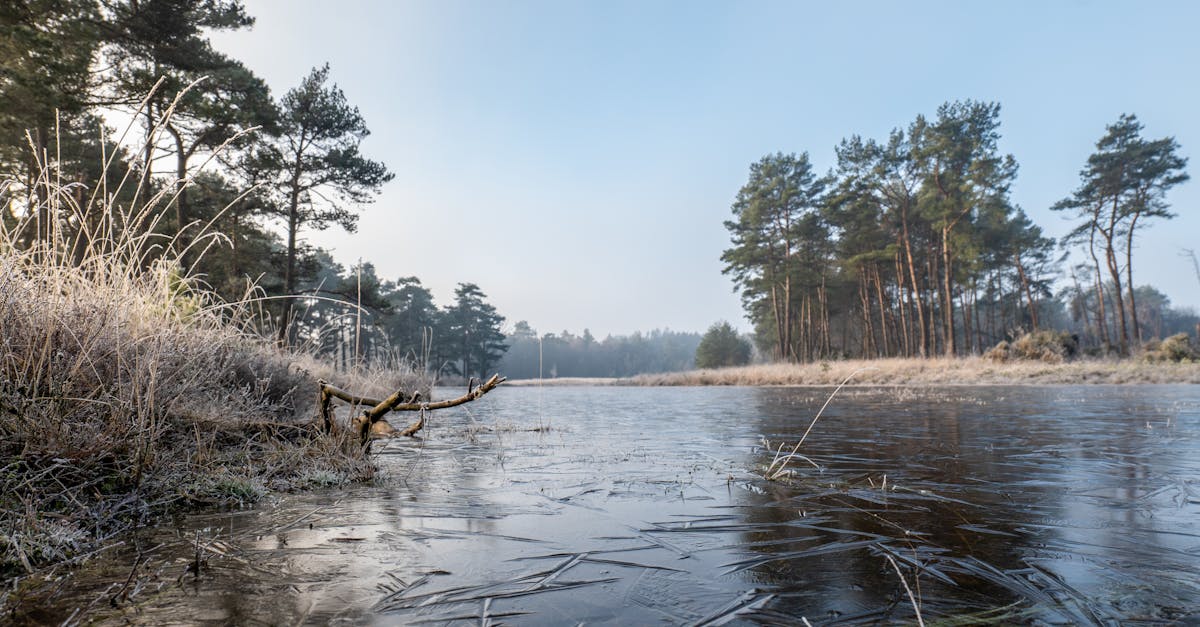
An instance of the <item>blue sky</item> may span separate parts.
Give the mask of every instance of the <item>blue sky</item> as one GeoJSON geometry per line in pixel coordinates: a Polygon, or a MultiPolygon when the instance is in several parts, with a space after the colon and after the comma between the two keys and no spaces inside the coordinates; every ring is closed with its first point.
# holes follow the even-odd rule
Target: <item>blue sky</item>
{"type": "MultiPolygon", "coordinates": [[[[542,332],[589,328],[597,336],[658,328],[701,330],[720,318],[748,328],[718,256],[730,243],[722,224],[752,162],[769,152],[808,152],[820,171],[835,166],[834,145],[851,134],[879,138],[950,99],[1000,101],[1002,148],[1021,164],[1011,196],[1051,235],[1062,235],[1071,225],[1047,208],[1077,187],[1079,171],[1107,125],[1126,112],[1139,115],[1148,137],[1175,136],[1188,157],[1200,146],[1200,46],[1195,35],[1200,3],[1180,2],[606,2],[244,0],[258,24],[250,31],[215,34],[214,44],[263,76],[277,96],[293,86],[314,66],[330,62],[333,78],[362,112],[372,132],[363,149],[398,174],[376,203],[364,209],[358,233],[308,233],[309,241],[331,248],[340,262],[372,261],[385,278],[417,275],[445,305],[458,281],[477,282],[510,323],[523,319],[542,332]]],[[[1200,307],[1200,285],[1181,249],[1200,249],[1200,181],[1181,185],[1168,197],[1180,217],[1148,226],[1135,254],[1135,282],[1156,284],[1177,304],[1200,307]]]]}

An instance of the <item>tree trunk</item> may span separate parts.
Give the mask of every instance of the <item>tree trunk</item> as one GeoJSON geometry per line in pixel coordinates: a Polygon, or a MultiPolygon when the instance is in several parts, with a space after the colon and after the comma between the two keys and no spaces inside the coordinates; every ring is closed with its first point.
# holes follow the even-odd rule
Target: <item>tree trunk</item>
{"type": "Polygon", "coordinates": [[[972,276],[971,287],[971,295],[970,299],[972,307],[973,327],[975,331],[975,344],[977,351],[981,353],[989,344],[984,336],[981,319],[979,311],[977,278],[972,276]]]}
{"type": "Polygon", "coordinates": [[[1119,202],[1119,196],[1113,196],[1108,228],[1099,230],[1105,241],[1105,253],[1106,261],[1114,287],[1114,298],[1117,310],[1119,325],[1120,355],[1128,355],[1129,343],[1129,337],[1120,270],[1118,264],[1114,241],[1117,233],[1116,226],[1118,220],[1119,202]]]}
{"type": "Polygon", "coordinates": [[[896,308],[899,320],[901,340],[899,350],[901,350],[904,357],[912,357],[910,327],[908,316],[908,305],[911,301],[911,293],[906,289],[901,259],[901,254],[898,247],[894,259],[897,284],[897,304],[896,308]]]}
{"type": "Polygon", "coordinates": [[[949,237],[951,226],[942,227],[943,286],[944,296],[943,300],[945,309],[944,313],[945,355],[951,357],[956,356],[955,331],[952,283],[951,256],[949,245],[949,237]]]}
{"type": "Polygon", "coordinates": [[[281,346],[286,346],[290,343],[288,334],[291,321],[296,278],[297,244],[297,234],[299,226],[299,198],[300,194],[299,183],[299,166],[298,164],[292,179],[292,186],[289,201],[287,236],[287,255],[284,279],[284,297],[277,339],[277,343],[281,346]]]}
{"type": "Polygon", "coordinates": [[[919,338],[918,348],[921,359],[927,357],[928,345],[926,333],[926,325],[924,311],[922,306],[920,289],[915,272],[915,261],[912,254],[911,241],[909,234],[906,208],[902,212],[902,234],[904,247],[907,259],[907,264],[913,293],[916,297],[915,302],[918,320],[919,338]]]}
{"type": "Polygon", "coordinates": [[[1135,292],[1132,274],[1132,256],[1133,240],[1136,224],[1140,215],[1140,211],[1134,211],[1132,218],[1126,237],[1126,284],[1128,293],[1132,324],[1134,332],[1134,339],[1139,347],[1143,344],[1143,339],[1139,322],[1135,296],[1135,292]]]}
{"type": "Polygon", "coordinates": [[[776,285],[771,284],[771,296],[772,312],[775,319],[776,326],[777,346],[777,357],[781,360],[786,360],[786,349],[784,324],[781,308],[778,297],[776,285]]]}
{"type": "Polygon", "coordinates": [[[832,348],[832,342],[829,318],[827,292],[825,281],[824,271],[822,271],[821,285],[818,289],[818,295],[820,307],[821,337],[819,344],[821,357],[827,357],[831,354],[832,348]]]}
{"type": "Polygon", "coordinates": [[[1113,292],[1119,324],[1119,349],[1121,355],[1129,355],[1129,336],[1126,318],[1126,312],[1120,271],[1114,249],[1111,235],[1106,235],[1106,262],[1114,285],[1113,292]]]}
{"type": "Polygon", "coordinates": [[[959,291],[959,302],[961,314],[963,321],[963,344],[962,349],[969,353],[973,352],[971,341],[972,328],[971,327],[966,289],[959,291]]]}
{"type": "Polygon", "coordinates": [[[891,352],[888,329],[887,318],[887,308],[885,304],[880,274],[878,267],[874,265],[874,276],[877,300],[879,308],[882,347],[881,356],[889,356],[891,352]]]}
{"type": "Polygon", "coordinates": [[[943,336],[938,331],[939,321],[942,317],[939,310],[940,304],[940,298],[938,261],[939,257],[935,248],[926,257],[926,274],[928,278],[927,295],[927,304],[929,313],[928,320],[928,336],[930,344],[930,354],[937,354],[942,350],[939,341],[943,336]]]}
{"type": "Polygon", "coordinates": [[[785,342],[785,347],[788,352],[787,361],[792,362],[796,361],[792,340],[794,315],[791,308],[792,303],[790,271],[785,268],[786,273],[784,284],[784,314],[785,328],[784,332],[785,342]]]}
{"type": "Polygon", "coordinates": [[[860,305],[862,309],[863,328],[862,345],[863,357],[867,359],[872,358],[872,350],[875,343],[873,327],[871,320],[871,307],[869,297],[869,289],[866,284],[868,280],[867,275],[868,271],[865,266],[860,266],[858,286],[860,305]]]}
{"type": "Polygon", "coordinates": [[[1096,283],[1095,287],[1097,300],[1097,314],[1099,334],[1099,338],[1106,353],[1107,353],[1111,345],[1108,333],[1108,326],[1106,312],[1106,305],[1102,281],[1101,265],[1095,251],[1095,237],[1096,229],[1094,224],[1089,236],[1089,251],[1093,261],[1096,274],[1096,283]]]}
{"type": "Polygon", "coordinates": [[[1036,305],[1032,295],[1031,286],[1021,260],[1019,253],[1014,253],[1014,259],[1019,278],[1022,284],[1022,288],[1026,298],[1031,318],[1032,329],[1034,332],[1038,331],[1039,325],[1037,314],[1036,305]]]}
{"type": "Polygon", "coordinates": [[[1085,331],[1091,327],[1091,323],[1088,315],[1086,297],[1080,286],[1076,275],[1073,268],[1071,272],[1071,277],[1075,288],[1076,298],[1079,302],[1080,313],[1083,321],[1085,331]]]}
{"type": "Polygon", "coordinates": [[[176,246],[181,251],[185,248],[183,240],[183,232],[189,218],[187,202],[187,167],[188,155],[185,149],[183,137],[175,127],[169,124],[165,127],[173,137],[176,147],[176,189],[175,198],[176,236],[176,246]]]}

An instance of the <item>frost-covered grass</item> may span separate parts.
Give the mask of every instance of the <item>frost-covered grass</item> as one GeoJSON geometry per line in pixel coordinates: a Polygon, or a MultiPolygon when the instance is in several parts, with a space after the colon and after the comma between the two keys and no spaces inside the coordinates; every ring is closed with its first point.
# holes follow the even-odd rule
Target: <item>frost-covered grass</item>
{"type": "MultiPolygon", "coordinates": [[[[253,291],[241,302],[225,302],[185,269],[182,241],[162,236],[157,221],[170,210],[175,183],[146,187],[132,168],[119,186],[93,191],[60,180],[52,164],[45,164],[34,186],[0,181],[0,412],[0,577],[22,575],[83,555],[133,527],[154,522],[165,512],[196,505],[241,505],[275,490],[334,485],[372,476],[373,468],[355,437],[323,434],[311,427],[319,376],[371,393],[399,383],[400,372],[358,377],[331,371],[311,357],[276,348],[263,334],[260,300],[253,291]]],[[[198,228],[187,236],[193,261],[222,236],[198,228]]]]}
{"type": "Polygon", "coordinates": [[[739,367],[637,376],[627,382],[636,385],[836,385],[858,369],[863,371],[853,378],[853,385],[891,385],[1052,384],[1200,383],[1200,363],[1151,362],[1137,359],[1081,359],[1056,363],[1016,360],[1001,362],[979,357],[966,357],[954,359],[936,358],[932,359],[902,358],[867,360],[828,361],[805,364],[764,364],[739,367]]]}

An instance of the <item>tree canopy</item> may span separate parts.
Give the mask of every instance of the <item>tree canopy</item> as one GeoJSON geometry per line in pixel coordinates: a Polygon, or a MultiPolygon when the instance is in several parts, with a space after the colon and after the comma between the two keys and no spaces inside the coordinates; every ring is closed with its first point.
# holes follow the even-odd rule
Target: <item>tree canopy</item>
{"type": "MultiPolygon", "coordinates": [[[[1068,326],[1066,295],[1053,293],[1061,274],[1059,244],[1008,198],[1018,170],[1014,157],[999,152],[1000,105],[969,100],[944,103],[930,119],[921,115],[880,141],[853,135],[836,146],[837,170],[824,178],[815,174],[806,154],[770,154],[751,165],[747,183],[739,190],[731,208],[734,218],[725,223],[731,243],[721,258],[742,299],[760,348],[777,359],[800,361],[849,357],[913,356],[978,354],[1004,339],[1048,325],[1068,326]]],[[[1115,336],[1122,352],[1149,331],[1139,316],[1132,276],[1136,232],[1151,220],[1171,218],[1166,192],[1188,178],[1175,139],[1143,140],[1140,125],[1133,116],[1122,116],[1099,142],[1082,175],[1082,187],[1054,208],[1073,212],[1080,222],[1063,247],[1082,245],[1094,263],[1071,269],[1084,339],[1104,345],[1115,336]],[[1080,271],[1095,288],[1094,298],[1078,299],[1080,271]]]]}
{"type": "Polygon", "coordinates": [[[751,352],[751,347],[748,341],[740,337],[730,323],[724,321],[712,325],[703,336],[696,350],[695,363],[696,368],[716,368],[745,365],[750,362],[751,352]]]}

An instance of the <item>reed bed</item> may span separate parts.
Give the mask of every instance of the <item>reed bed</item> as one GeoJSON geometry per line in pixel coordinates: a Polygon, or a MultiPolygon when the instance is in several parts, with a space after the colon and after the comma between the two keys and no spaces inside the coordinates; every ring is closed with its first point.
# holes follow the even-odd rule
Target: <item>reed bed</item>
{"type": "MultiPolygon", "coordinates": [[[[251,288],[242,302],[222,302],[182,261],[202,258],[205,247],[222,244],[222,236],[192,224],[186,240],[163,236],[158,221],[167,211],[180,185],[148,181],[131,168],[116,188],[88,190],[60,181],[52,160],[43,156],[41,173],[33,187],[0,181],[0,304],[0,577],[49,576],[58,565],[80,561],[132,529],[159,521],[164,513],[188,507],[254,502],[271,491],[337,484],[372,477],[373,466],[354,437],[320,434],[310,426],[319,376],[369,392],[397,387],[406,373],[336,374],[310,356],[278,349],[265,337],[260,294],[251,288]]],[[[0,593],[0,608],[20,593],[15,584],[0,593]]],[[[112,156],[96,155],[112,168],[112,156]]]]}
{"type": "Polygon", "coordinates": [[[980,357],[964,357],[954,359],[940,358],[924,359],[908,358],[832,361],[803,364],[766,364],[637,376],[622,382],[630,385],[663,386],[739,385],[747,386],[836,385],[858,370],[862,373],[854,377],[854,385],[981,385],[1004,384],[1135,384],[1200,383],[1200,363],[1153,362],[1134,359],[1123,360],[1085,359],[1060,363],[1008,361],[998,362],[980,357]]]}

